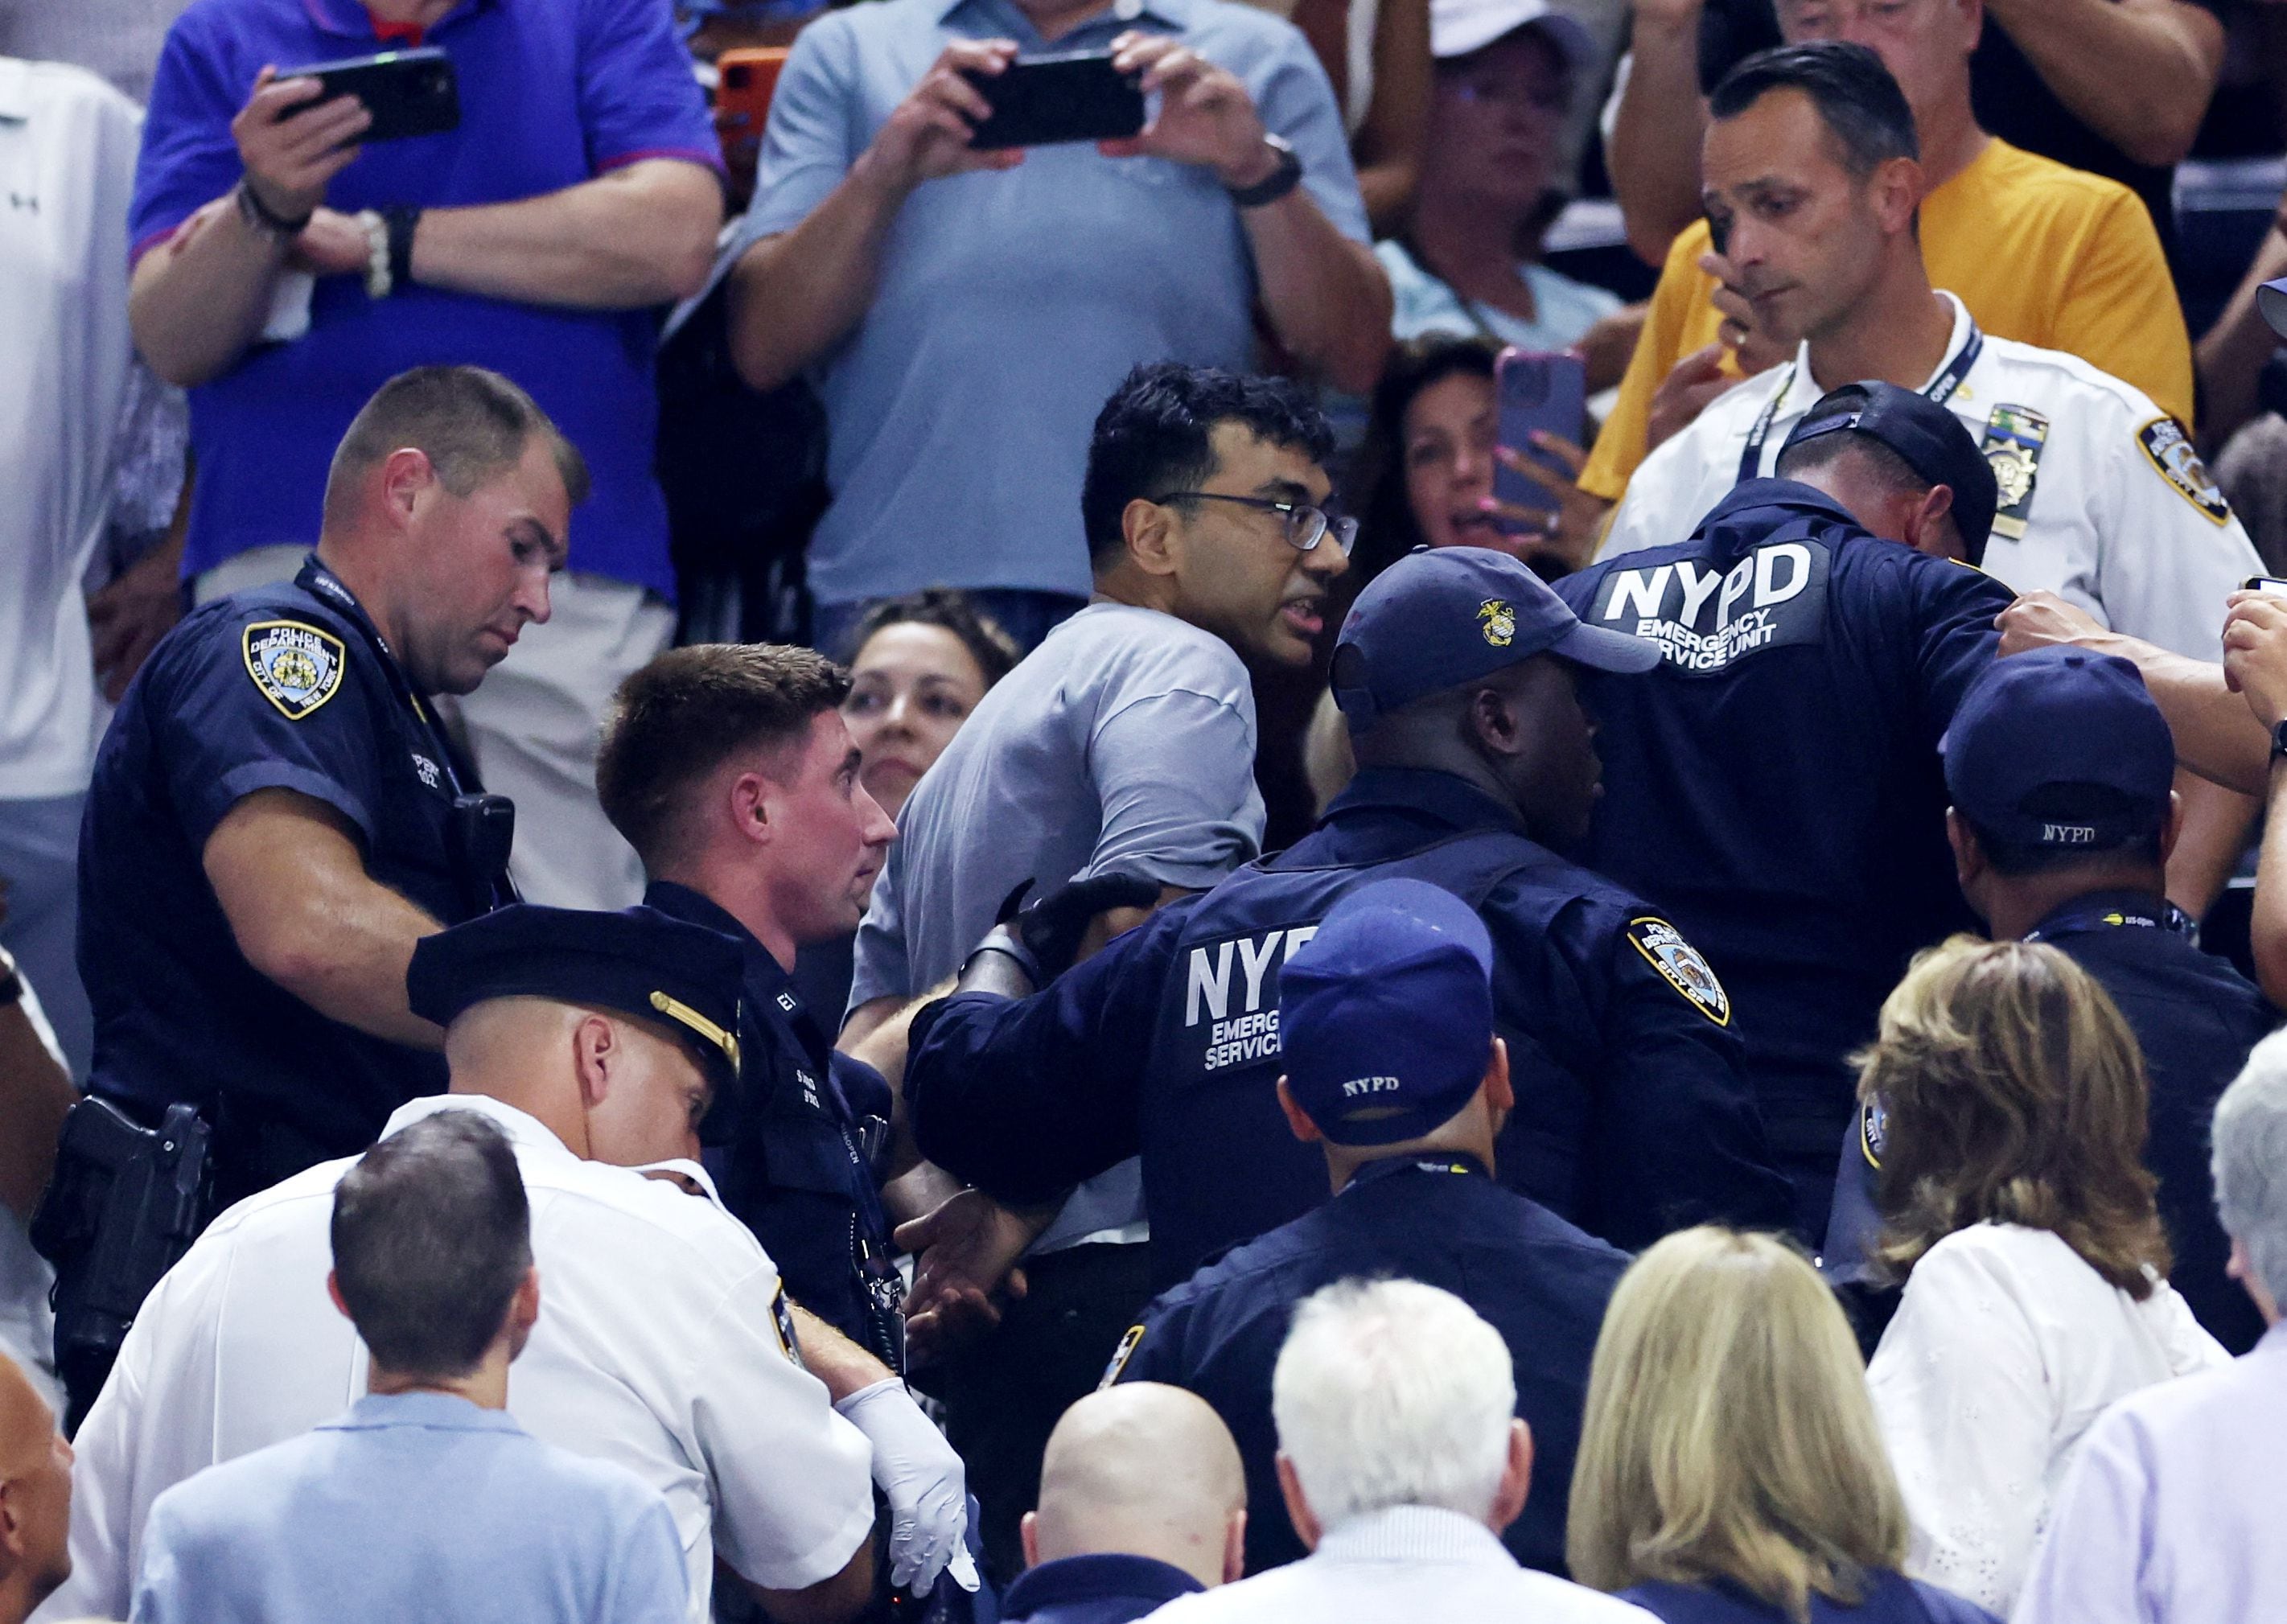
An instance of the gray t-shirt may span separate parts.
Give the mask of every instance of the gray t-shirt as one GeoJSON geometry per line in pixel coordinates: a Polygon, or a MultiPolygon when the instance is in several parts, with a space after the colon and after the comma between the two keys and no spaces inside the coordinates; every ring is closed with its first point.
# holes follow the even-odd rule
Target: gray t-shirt
{"type": "MultiPolygon", "coordinates": [[[[1221,638],[1164,613],[1099,602],[1064,622],[987,695],[911,794],[857,939],[851,1007],[884,995],[914,996],[956,972],[1013,888],[1029,877],[1036,896],[1097,872],[1128,872],[1181,889],[1205,890],[1259,852],[1266,814],[1254,776],[1257,727],[1248,673],[1221,638]]],[[[1081,1188],[1039,1245],[1044,1250],[1131,1223],[1140,1216],[1140,1182],[1133,1162],[1081,1188]]]]}

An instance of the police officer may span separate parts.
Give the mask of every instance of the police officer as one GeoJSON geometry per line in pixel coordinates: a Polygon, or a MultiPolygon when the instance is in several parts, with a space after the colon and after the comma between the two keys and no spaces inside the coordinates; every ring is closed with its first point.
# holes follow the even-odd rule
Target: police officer
{"type": "Polygon", "coordinates": [[[1923,182],[1912,110],[1878,57],[1863,45],[1824,40],[1761,52],[1741,62],[1713,92],[1703,161],[1706,211],[1718,248],[1734,268],[1733,288],[1773,327],[1804,336],[1796,357],[1729,390],[1640,465],[1614,515],[1602,557],[1680,542],[1735,484],[1770,472],[1778,448],[1825,389],[1876,376],[1921,392],[1960,419],[1996,474],[2000,492],[1987,567],[2018,590],[2054,590],[2117,630],[2200,659],[2213,659],[2224,597],[2259,566],[2255,551],[2181,425],[2138,389],[2064,353],[1983,334],[1958,297],[1930,287],[1915,227],[1923,182]]]}
{"type": "MultiPolygon", "coordinates": [[[[2199,948],[2195,923],[2164,897],[2163,869],[2181,821],[2171,785],[2176,762],[2170,730],[2133,665],[2115,656],[2054,646],[2001,659],[1965,693],[1943,741],[1944,780],[1953,801],[1946,820],[1962,891],[1997,939],[2046,941],[2068,954],[2106,988],[2137,1036],[2152,1083],[2146,1163],[2159,1178],[2158,1203],[2175,1259],[2168,1277],[2204,1325],[2236,1354],[2254,1346],[2265,1326],[2243,1291],[2225,1272],[2230,1246],[2215,1216],[2206,1141],[2214,1103],[2278,1015],[2228,963],[2199,948]]],[[[1847,1140],[1826,1257],[1831,1274],[1858,1274],[1879,1222],[1874,1205],[1880,1143],[1879,1103],[1865,1110],[1847,1140]]]]}
{"type": "Polygon", "coordinates": [[[855,929],[896,828],[856,777],[859,754],[837,709],[851,686],[846,671],[809,649],[708,644],[666,652],[622,683],[606,718],[597,774],[604,811],[641,858],[650,880],[645,905],[738,939],[746,966],[741,1099],[731,1120],[711,1125],[709,1158],[729,1208],[754,1231],[779,1267],[794,1299],[895,1370],[903,1369],[901,1296],[878,1177],[892,1108],[889,1087],[870,1066],[835,1050],[789,977],[798,948],[855,929]]]}
{"type": "Polygon", "coordinates": [[[1596,749],[1573,686],[1582,668],[1642,672],[1658,658],[1646,643],[1583,626],[1532,572],[1506,554],[1454,547],[1409,554],[1364,590],[1345,623],[1333,661],[1334,693],[1353,732],[1361,772],[1302,842],[1166,909],[1030,998],[1039,976],[1022,931],[998,930],[971,958],[957,993],[916,1017],[905,1089],[921,1153],[1001,1200],[1031,1203],[1140,1150],[1158,1287],[1182,1280],[1209,1254],[1297,1216],[1326,1198],[1322,1168],[1288,1133],[1277,1108],[1279,969],[1345,893],[1377,879],[1410,876],[1445,887],[1483,915],[1495,945],[1494,1004],[1521,1105],[1501,1137],[1502,1181],[1615,1245],[1635,1246],[1702,1218],[1784,1225],[1792,1212],[1744,1081],[1729,995],[1683,935],[1636,897],[1548,850],[1583,833],[1597,785],[1596,749]]]}
{"type": "Polygon", "coordinates": [[[1226,1254],[1153,1302],[1115,1354],[1105,1381],[1155,1381],[1185,1388],[1209,1400],[1238,1440],[1248,1482],[1247,1573],[1300,1558],[1305,1549],[1279,1508],[1270,1380],[1295,1305],[1319,1287],[1349,1277],[1414,1279],[1454,1292],[1500,1332],[1516,1360],[1517,1412],[1533,1433],[1532,1492],[1503,1537],[1520,1563],[1563,1574],[1566,1502],[1596,1334],[1627,1256],[1495,1183],[1497,1137],[1514,1105],[1508,1047],[1494,1034],[1492,939],[1476,913],[1452,892],[1415,879],[1394,878],[1365,884],[1346,895],[1279,970],[1280,1105],[1295,1138],[1321,1145],[1334,1200],[1226,1254]]]}
{"type": "Polygon", "coordinates": [[[1796,1188],[1800,1231],[1812,1241],[1825,1233],[1836,1137],[1854,1112],[1855,1080],[1846,1057],[1873,1034],[1877,1010],[1912,951],[1970,923],[1951,881],[1935,745],[1961,692],[1995,657],[1994,618],[2011,600],[2006,589],[1955,558],[1980,557],[1996,507],[1995,479],[1967,432],[1949,411],[1910,390],[1872,383],[1835,392],[1797,425],[1778,463],[1783,479],[1750,481],[1727,495],[1687,541],[1596,565],[1557,585],[1587,623],[1634,634],[1660,652],[1660,670],[1642,680],[1589,679],[1586,698],[1601,722],[1606,790],[1592,824],[1588,863],[1658,902],[1710,955],[1732,988],[1766,1129],[1796,1188]]]}
{"type": "Polygon", "coordinates": [[[80,956],[97,1027],[88,1099],[67,1123],[40,1235],[59,1271],[58,1354],[76,1414],[83,1414],[144,1292],[210,1212],[314,1163],[367,1146],[396,1105],[444,1085],[439,1028],[409,1010],[404,976],[415,940],[503,900],[512,807],[484,794],[436,718],[429,695],[471,692],[530,623],[548,618],[550,574],[563,563],[570,510],[588,487],[583,462],[527,395],[503,377],[474,368],[429,367],[399,376],[364,407],[335,454],[317,549],[295,580],[201,606],[163,639],[131,686],[99,749],[82,830],[80,956]],[[168,1213],[126,1210],[141,1182],[113,1172],[155,1166],[180,1197],[168,1213]],[[210,1131],[210,1202],[195,1199],[200,1169],[183,1154],[210,1131]]]}

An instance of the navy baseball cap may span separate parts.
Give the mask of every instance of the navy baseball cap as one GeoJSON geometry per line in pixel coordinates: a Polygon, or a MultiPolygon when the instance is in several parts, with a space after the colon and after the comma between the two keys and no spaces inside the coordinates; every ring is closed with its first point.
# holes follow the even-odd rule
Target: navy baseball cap
{"type": "Polygon", "coordinates": [[[1452,892],[1421,881],[1399,878],[1369,883],[1345,896],[1280,970],[1279,1032],[1284,1073],[1296,1103],[1330,1142],[1349,1145],[1388,1145],[1421,1137],[1455,1115],[1474,1094],[1486,1073],[1493,1033],[1491,938],[1476,912],[1452,892]]]}
{"type": "Polygon", "coordinates": [[[616,912],[583,911],[517,903],[420,939],[406,977],[411,1010],[418,1016],[445,1026],[476,1003],[500,998],[528,996],[620,1011],[667,1026],[689,1041],[726,1085],[736,1085],[744,961],[740,944],[726,935],[642,906],[616,912]]]}
{"type": "Polygon", "coordinates": [[[2135,666],[2124,659],[2067,646],[2049,646],[1998,660],[1967,689],[1941,743],[1946,783],[1956,809],[1980,833],[2029,851],[2110,848],[2159,830],[2168,815],[2175,759],[2172,733],[2135,666]]]}
{"type": "Polygon", "coordinates": [[[1981,562],[1998,508],[1998,481],[1992,470],[1965,425],[1951,411],[1920,393],[1880,380],[1850,384],[1830,392],[1816,402],[1786,439],[1779,457],[1798,446],[1832,433],[1853,432],[1867,435],[1887,447],[1930,485],[1944,484],[1952,491],[1952,518],[1972,562],[1981,562]]]}
{"type": "Polygon", "coordinates": [[[1357,728],[1428,694],[1475,680],[1539,654],[1550,653],[1597,669],[1626,673],[1646,672],[1661,663],[1662,648],[1653,641],[1583,624],[1566,603],[1529,567],[1508,553],[1476,547],[1415,548],[1365,586],[1346,618],[1338,638],[1333,688],[1337,705],[1357,728]]]}
{"type": "Polygon", "coordinates": [[[2259,310],[2275,336],[2287,340],[2287,277],[2265,282],[2259,286],[2256,296],[2259,310]]]}

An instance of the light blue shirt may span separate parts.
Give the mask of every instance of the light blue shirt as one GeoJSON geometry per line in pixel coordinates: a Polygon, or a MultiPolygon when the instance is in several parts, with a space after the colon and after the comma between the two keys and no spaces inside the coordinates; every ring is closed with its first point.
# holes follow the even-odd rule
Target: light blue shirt
{"type": "Polygon", "coordinates": [[[2228,1366],[2143,1390],[2115,1404],[2086,1431],[2013,1616],[2014,1624],[2256,1624],[2287,1615],[2287,1324],[2271,1328],[2254,1350],[2228,1366]]]}
{"type": "Polygon", "coordinates": [[[1521,263],[1518,269],[1533,298],[1537,315],[1530,321],[1479,301],[1466,301],[1447,283],[1420,265],[1401,244],[1393,240],[1376,244],[1375,252],[1391,282],[1394,296],[1393,336],[1403,342],[1428,335],[1486,336],[1524,351],[1560,351],[1578,344],[1595,321],[1622,308],[1622,301],[1610,291],[1573,280],[1537,264],[1521,263]]]}
{"type": "Polygon", "coordinates": [[[682,1549],[665,1500],[623,1468],[542,1445],[506,1414],[447,1394],[417,1393],[361,1398],[347,1414],[300,1437],[218,1465],[167,1490],[152,1506],[131,1616],[137,1624],[405,1624],[409,1620],[449,1620],[458,1624],[682,1624],[689,1617],[682,1549]]]}
{"type": "MultiPolygon", "coordinates": [[[[868,313],[811,373],[829,417],[828,481],[835,498],[810,543],[809,585],[821,603],[845,604],[936,584],[1088,594],[1092,584],[1079,503],[1091,425],[1107,397],[1135,364],[1167,360],[1244,369],[1253,356],[1254,265],[1238,212],[1211,170],[1154,157],[1108,159],[1082,143],[1030,148],[1016,168],[927,181],[910,195],[890,231],[868,313]]],[[[880,0],[824,14],[800,35],[773,99],[745,242],[793,229],[829,194],[948,43],[960,38],[1011,37],[1025,54],[1102,49],[1128,28],[1168,32],[1244,81],[1266,126],[1295,147],[1310,194],[1346,236],[1368,242],[1364,210],[1331,86],[1301,33],[1286,21],[1231,0],[1128,0],[1047,45],[1012,0],[880,0]]]]}

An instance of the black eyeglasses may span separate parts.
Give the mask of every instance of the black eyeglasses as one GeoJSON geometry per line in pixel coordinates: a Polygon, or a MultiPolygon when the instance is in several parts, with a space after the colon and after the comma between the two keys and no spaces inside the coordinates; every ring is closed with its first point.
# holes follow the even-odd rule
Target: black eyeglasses
{"type": "Polygon", "coordinates": [[[1284,540],[1299,551],[1310,552],[1331,533],[1344,552],[1351,551],[1360,523],[1355,517],[1332,517],[1317,506],[1243,495],[1191,490],[1167,493],[1157,500],[1165,504],[1181,500],[1218,500],[1278,513],[1284,519],[1284,540]]]}

